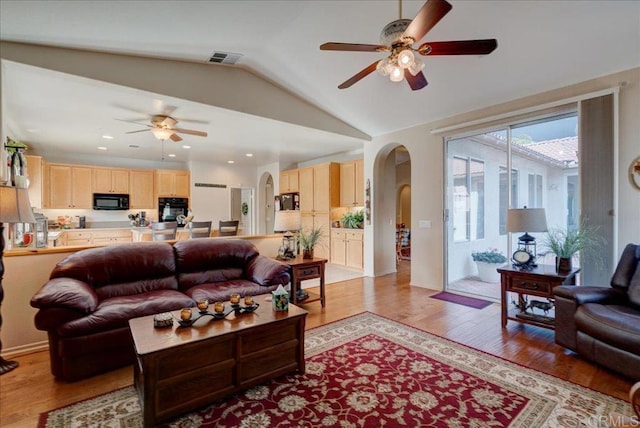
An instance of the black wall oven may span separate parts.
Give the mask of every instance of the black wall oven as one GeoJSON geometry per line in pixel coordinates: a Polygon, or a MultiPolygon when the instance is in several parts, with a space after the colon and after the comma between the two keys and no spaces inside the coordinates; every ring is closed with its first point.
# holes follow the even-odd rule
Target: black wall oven
{"type": "Polygon", "coordinates": [[[93,210],[129,210],[129,194],[109,194],[93,193],[93,210]]]}
{"type": "Polygon", "coordinates": [[[158,217],[160,222],[173,221],[177,221],[179,226],[184,226],[184,221],[181,216],[187,217],[188,213],[188,198],[159,198],[159,215],[158,217]]]}

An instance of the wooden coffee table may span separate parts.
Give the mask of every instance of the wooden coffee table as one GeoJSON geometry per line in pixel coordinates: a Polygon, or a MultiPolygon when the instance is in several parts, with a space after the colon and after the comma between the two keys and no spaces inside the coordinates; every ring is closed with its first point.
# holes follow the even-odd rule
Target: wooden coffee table
{"type": "MultiPolygon", "coordinates": [[[[175,320],[173,327],[153,328],[153,316],[136,318],[129,321],[137,359],[134,369],[134,384],[140,399],[144,426],[152,427],[160,422],[207,405],[218,399],[282,375],[297,371],[301,374],[305,372],[304,349],[304,334],[307,311],[290,303],[288,312],[273,312],[272,303],[265,301],[266,296],[257,296],[254,300],[261,305],[255,312],[236,315],[232,313],[222,320],[216,320],[208,316],[201,318],[192,327],[180,327],[175,320]]],[[[179,311],[174,311],[174,317],[179,320],[179,311]]]]}

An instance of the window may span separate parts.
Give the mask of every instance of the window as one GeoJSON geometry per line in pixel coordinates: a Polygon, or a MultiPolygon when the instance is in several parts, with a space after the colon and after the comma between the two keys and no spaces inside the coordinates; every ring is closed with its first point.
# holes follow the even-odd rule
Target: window
{"type": "Polygon", "coordinates": [[[463,241],[480,239],[484,238],[484,176],[485,170],[483,162],[466,158],[453,157],[453,208],[452,212],[453,222],[453,235],[454,241],[463,241]]]}
{"type": "MultiPolygon", "coordinates": [[[[507,171],[506,167],[499,167],[499,231],[500,235],[506,235],[506,218],[509,205],[507,190],[508,188],[507,171]]],[[[518,207],[518,171],[512,168],[511,175],[511,203],[512,207],[518,207]]]]}
{"type": "Polygon", "coordinates": [[[543,208],[543,197],[542,192],[543,186],[542,182],[543,178],[541,174],[528,174],[528,208],[543,208]]]}

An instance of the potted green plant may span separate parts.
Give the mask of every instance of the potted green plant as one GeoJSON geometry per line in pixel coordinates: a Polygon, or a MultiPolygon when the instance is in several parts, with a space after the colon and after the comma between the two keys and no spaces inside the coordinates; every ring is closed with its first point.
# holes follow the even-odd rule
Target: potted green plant
{"type": "Polygon", "coordinates": [[[559,271],[570,271],[572,268],[572,259],[577,253],[582,252],[588,257],[597,259],[597,249],[603,245],[605,241],[601,236],[597,234],[598,227],[589,227],[583,221],[577,229],[567,230],[558,228],[550,229],[543,238],[541,242],[543,246],[547,247],[550,251],[556,255],[556,269],[559,271]]]}
{"type": "Polygon", "coordinates": [[[342,226],[346,228],[351,228],[353,229],[362,228],[364,223],[364,210],[360,210],[355,212],[348,212],[343,215],[341,222],[342,226]]]}
{"type": "Polygon", "coordinates": [[[313,259],[314,247],[317,245],[323,234],[322,227],[317,228],[312,228],[308,230],[303,229],[299,231],[299,242],[301,247],[303,251],[303,259],[313,259]]]}
{"type": "Polygon", "coordinates": [[[490,248],[482,252],[473,252],[472,257],[478,268],[478,274],[481,281],[493,283],[499,282],[500,277],[496,269],[497,267],[502,265],[507,262],[507,258],[503,255],[501,251],[496,248],[490,248]]]}

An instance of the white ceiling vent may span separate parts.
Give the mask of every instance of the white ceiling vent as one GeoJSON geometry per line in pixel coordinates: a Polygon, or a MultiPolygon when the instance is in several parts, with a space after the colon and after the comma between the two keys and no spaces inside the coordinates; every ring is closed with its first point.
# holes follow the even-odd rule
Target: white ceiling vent
{"type": "Polygon", "coordinates": [[[214,63],[231,64],[235,64],[240,57],[242,57],[242,54],[233,53],[225,52],[221,52],[215,51],[209,59],[209,62],[214,63]]]}

